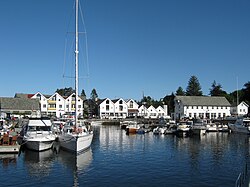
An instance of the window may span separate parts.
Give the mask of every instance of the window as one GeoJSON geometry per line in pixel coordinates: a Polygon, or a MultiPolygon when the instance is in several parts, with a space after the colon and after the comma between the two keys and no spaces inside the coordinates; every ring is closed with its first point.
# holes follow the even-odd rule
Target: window
{"type": "Polygon", "coordinates": [[[129,106],[131,108],[133,108],[133,103],[134,102],[130,101],[129,106]]]}
{"type": "Polygon", "coordinates": [[[109,105],[106,105],[106,111],[109,111],[109,105]]]}
{"type": "Polygon", "coordinates": [[[119,111],[123,111],[123,106],[121,104],[119,107],[119,111]]]}
{"type": "Polygon", "coordinates": [[[69,105],[67,103],[66,108],[69,108],[69,105]]]}
{"type": "Polygon", "coordinates": [[[81,105],[78,105],[78,108],[81,108],[81,105]]]}
{"type": "Polygon", "coordinates": [[[123,104],[123,101],[121,100],[120,99],[119,104],[123,104]]]}
{"type": "Polygon", "coordinates": [[[106,104],[109,104],[109,100],[108,101],[107,99],[106,104]]]}
{"type": "Polygon", "coordinates": [[[43,108],[46,108],[46,104],[43,104],[43,108]]]}
{"type": "Polygon", "coordinates": [[[62,105],[59,105],[60,110],[62,107],[62,105]]]}

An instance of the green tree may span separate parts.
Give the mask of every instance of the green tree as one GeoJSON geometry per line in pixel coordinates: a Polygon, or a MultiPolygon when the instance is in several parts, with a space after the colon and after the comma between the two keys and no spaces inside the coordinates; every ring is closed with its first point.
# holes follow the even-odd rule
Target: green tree
{"type": "Polygon", "coordinates": [[[202,93],[200,84],[197,77],[195,76],[191,76],[191,78],[189,80],[188,85],[186,91],[186,95],[189,96],[202,96],[202,93]]]}
{"type": "Polygon", "coordinates": [[[223,90],[222,89],[222,88],[221,84],[216,84],[216,82],[215,80],[212,84],[210,91],[210,95],[213,96],[225,96],[228,94],[223,90]]]}
{"type": "Polygon", "coordinates": [[[242,100],[243,100],[248,103],[249,106],[250,104],[250,81],[249,81],[243,85],[245,86],[243,87],[246,87],[242,89],[243,95],[242,100]]]}
{"type": "Polygon", "coordinates": [[[174,100],[175,96],[173,92],[171,95],[166,95],[163,99],[164,104],[168,105],[168,110],[169,114],[174,113],[174,100]]]}
{"type": "Polygon", "coordinates": [[[178,87],[178,89],[176,91],[176,95],[179,96],[184,96],[185,94],[185,93],[182,87],[178,87]]]}
{"type": "Polygon", "coordinates": [[[98,95],[96,91],[96,89],[93,89],[91,93],[91,100],[96,101],[98,97],[98,95]]]}
{"type": "Polygon", "coordinates": [[[82,89],[80,97],[81,96],[86,98],[86,95],[84,89],[82,89]]]}
{"type": "Polygon", "coordinates": [[[65,86],[65,88],[57,89],[56,92],[62,96],[64,96],[68,97],[69,96],[73,93],[74,93],[74,89],[71,87],[66,88],[65,86]]]}

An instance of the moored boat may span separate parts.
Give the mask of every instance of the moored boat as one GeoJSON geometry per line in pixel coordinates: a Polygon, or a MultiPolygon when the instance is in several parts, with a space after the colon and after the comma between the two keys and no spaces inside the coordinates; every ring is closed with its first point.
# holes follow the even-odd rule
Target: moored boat
{"type": "Polygon", "coordinates": [[[206,131],[206,120],[202,119],[196,119],[193,123],[191,127],[192,134],[197,135],[204,135],[206,131]]]}
{"type": "Polygon", "coordinates": [[[137,123],[137,122],[132,122],[134,123],[129,123],[126,127],[126,133],[128,134],[132,133],[133,134],[138,133],[136,132],[140,129],[140,125],[138,124],[137,123]]]}
{"type": "Polygon", "coordinates": [[[49,118],[30,118],[28,121],[28,123],[24,125],[20,134],[21,134],[22,138],[22,142],[25,146],[26,148],[37,151],[43,151],[52,148],[52,147],[54,140],[55,142],[56,136],[52,131],[51,126],[51,122],[49,118]]]}
{"type": "Polygon", "coordinates": [[[93,137],[93,132],[90,128],[90,123],[89,123],[86,121],[77,121],[77,123],[76,125],[74,121],[69,121],[71,122],[67,122],[64,126],[61,134],[59,134],[58,139],[60,143],[60,148],[61,148],[67,151],[76,153],[78,154],[86,150],[90,147],[93,137]]]}
{"type": "Polygon", "coordinates": [[[180,136],[185,137],[189,135],[190,134],[190,130],[191,128],[190,124],[189,124],[185,121],[181,121],[177,124],[177,128],[175,132],[177,136],[180,136]]]}
{"type": "Polygon", "coordinates": [[[232,123],[228,124],[230,129],[231,129],[232,133],[233,132],[239,133],[250,134],[250,118],[239,118],[234,122],[236,123],[232,123]]]}

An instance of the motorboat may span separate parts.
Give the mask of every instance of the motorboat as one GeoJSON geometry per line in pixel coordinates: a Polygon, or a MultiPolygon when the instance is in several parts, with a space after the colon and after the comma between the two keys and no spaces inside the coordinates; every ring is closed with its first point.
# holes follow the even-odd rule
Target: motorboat
{"type": "Polygon", "coordinates": [[[214,123],[207,123],[206,126],[206,132],[217,132],[218,130],[217,125],[214,123]]]}
{"type": "Polygon", "coordinates": [[[227,124],[219,124],[218,127],[218,131],[221,132],[230,132],[231,131],[228,126],[227,124]]]}
{"type": "Polygon", "coordinates": [[[190,133],[191,125],[185,121],[181,121],[177,124],[177,128],[175,132],[177,136],[180,136],[185,137],[189,135],[190,133]]]}
{"type": "Polygon", "coordinates": [[[52,124],[49,118],[31,118],[27,121],[29,122],[25,124],[24,125],[20,133],[20,134],[22,138],[22,145],[23,143],[26,147],[26,148],[37,151],[43,151],[52,148],[54,142],[56,138],[56,136],[52,131],[51,126],[52,124]]]}
{"type": "Polygon", "coordinates": [[[138,123],[137,125],[137,122],[134,121],[133,123],[129,123],[126,127],[126,132],[127,134],[134,133],[134,134],[137,133],[137,132],[140,128],[141,127],[138,123]]]}
{"type": "Polygon", "coordinates": [[[250,134],[250,118],[239,118],[234,122],[236,123],[232,123],[228,124],[228,125],[232,132],[239,133],[250,134]]]}

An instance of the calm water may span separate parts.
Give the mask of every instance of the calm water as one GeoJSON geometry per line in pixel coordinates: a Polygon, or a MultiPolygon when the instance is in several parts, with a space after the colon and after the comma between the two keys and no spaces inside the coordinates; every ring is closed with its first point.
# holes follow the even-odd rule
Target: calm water
{"type": "Polygon", "coordinates": [[[26,150],[22,152],[19,156],[7,155],[0,155],[1,167],[0,181],[5,181],[5,186],[28,186],[32,185],[41,186],[177,186],[229,187],[234,187],[235,181],[239,174],[244,168],[245,164],[248,160],[249,150],[249,136],[244,136],[235,134],[221,133],[209,133],[201,137],[180,138],[170,135],[154,135],[150,133],[143,135],[126,135],[125,132],[116,126],[94,126],[94,139],[90,150],[78,156],[65,152],[61,150],[57,153],[51,150],[40,153],[26,150]]]}

